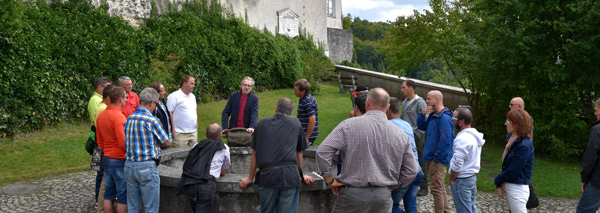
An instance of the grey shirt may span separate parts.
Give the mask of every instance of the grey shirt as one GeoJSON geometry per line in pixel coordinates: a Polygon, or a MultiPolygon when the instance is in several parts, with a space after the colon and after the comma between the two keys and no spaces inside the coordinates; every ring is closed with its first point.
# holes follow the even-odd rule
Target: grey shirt
{"type": "Polygon", "coordinates": [[[308,146],[301,124],[296,117],[285,115],[278,113],[273,116],[261,119],[257,124],[254,132],[252,136],[251,148],[256,151],[256,165],[260,170],[259,176],[257,177],[259,186],[264,187],[275,188],[296,187],[300,186],[300,173],[296,165],[297,159],[297,152],[305,150],[308,146]]]}
{"type": "Polygon", "coordinates": [[[415,96],[412,100],[408,101],[406,97],[402,103],[401,119],[406,121],[412,126],[414,135],[417,137],[421,137],[424,133],[424,131],[418,129],[417,124],[417,118],[418,116],[423,110],[427,106],[425,101],[419,96],[415,94],[415,96]]]}
{"type": "Polygon", "coordinates": [[[319,173],[325,177],[332,176],[331,170],[332,158],[337,150],[343,151],[342,168],[342,172],[336,179],[340,181],[356,187],[374,186],[388,186],[401,185],[401,187],[407,187],[417,175],[418,167],[412,152],[411,144],[408,136],[398,127],[388,120],[385,114],[381,111],[375,110],[371,110],[362,116],[350,118],[343,121],[329,134],[317,149],[317,165],[319,173]]]}

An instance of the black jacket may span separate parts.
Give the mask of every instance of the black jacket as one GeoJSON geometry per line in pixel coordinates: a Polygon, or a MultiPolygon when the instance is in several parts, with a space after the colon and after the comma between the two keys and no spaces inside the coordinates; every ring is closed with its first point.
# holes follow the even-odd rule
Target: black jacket
{"type": "Polygon", "coordinates": [[[212,159],[217,150],[225,149],[225,145],[219,140],[213,139],[205,139],[207,140],[200,141],[188,154],[183,166],[183,173],[175,193],[179,194],[183,193],[183,189],[194,184],[200,184],[208,182],[211,178],[210,177],[210,168],[212,159]]]}
{"type": "Polygon", "coordinates": [[[600,188],[600,157],[599,159],[600,151],[600,121],[596,121],[592,127],[589,138],[588,144],[583,156],[583,164],[581,174],[581,183],[590,183],[594,186],[600,188]]]}
{"type": "Polygon", "coordinates": [[[168,138],[171,139],[172,136],[171,117],[169,116],[169,112],[164,99],[160,101],[165,107],[165,110],[161,110],[163,109],[157,104],[157,105],[153,113],[152,114],[157,117],[160,121],[163,129],[168,136],[171,136],[171,137],[168,138]]]}

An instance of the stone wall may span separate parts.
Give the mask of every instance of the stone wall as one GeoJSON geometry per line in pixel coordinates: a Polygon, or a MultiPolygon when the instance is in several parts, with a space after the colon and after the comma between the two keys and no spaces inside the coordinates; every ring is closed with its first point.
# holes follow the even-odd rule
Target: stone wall
{"type": "MultiPolygon", "coordinates": [[[[217,192],[214,207],[216,212],[260,212],[260,206],[258,194],[259,189],[256,184],[252,184],[246,189],[242,191],[239,187],[239,180],[244,177],[248,176],[251,158],[252,149],[248,147],[230,147],[231,159],[231,166],[227,174],[221,177],[217,181],[217,192]]],[[[191,147],[186,147],[182,148],[171,148],[161,151],[161,163],[158,167],[160,178],[160,213],[171,213],[191,212],[190,203],[184,195],[177,194],[175,190],[182,174],[182,168],[186,157],[191,147]]],[[[307,150],[303,151],[303,159],[302,170],[304,174],[315,178],[315,183],[310,187],[304,184],[300,185],[299,208],[299,212],[307,212],[326,213],[331,211],[335,197],[320,176],[316,175],[316,153],[317,147],[311,145],[307,150]]],[[[332,171],[337,171],[337,154],[332,160],[332,171]]]]}
{"type": "MultiPolygon", "coordinates": [[[[338,44],[333,49],[329,47],[329,28],[342,29],[342,19],[341,0],[334,0],[335,10],[335,14],[332,18],[327,15],[327,0],[306,0],[300,1],[278,0],[219,0],[224,7],[238,17],[246,20],[249,25],[262,30],[265,29],[274,34],[278,33],[279,29],[284,28],[279,21],[279,13],[283,11],[292,11],[297,17],[297,21],[291,25],[298,28],[300,33],[307,33],[313,36],[313,42],[317,45],[322,45],[326,56],[332,55],[337,58],[350,54],[350,58],[343,60],[351,60],[352,49],[340,48],[338,44]],[[336,52],[340,50],[347,52],[336,52]]],[[[195,0],[89,0],[98,8],[104,1],[108,6],[108,14],[121,17],[135,27],[139,25],[140,21],[150,18],[152,10],[159,14],[182,10],[182,4],[195,0]]],[[[342,62],[338,59],[334,59],[333,62],[342,62]]]]}
{"type": "Polygon", "coordinates": [[[277,33],[278,23],[278,17],[277,12],[288,9],[298,15],[298,25],[301,31],[306,30],[306,32],[312,35],[315,44],[321,43],[326,51],[328,50],[327,35],[327,29],[330,25],[341,28],[341,0],[336,0],[336,5],[339,6],[339,12],[336,7],[336,18],[329,18],[327,15],[326,4],[326,0],[305,0],[301,1],[279,0],[220,0],[224,7],[231,8],[233,13],[238,17],[244,18],[247,16],[247,20],[248,24],[259,29],[266,29],[273,33],[277,33]]]}
{"type": "Polygon", "coordinates": [[[331,60],[335,63],[340,63],[344,61],[351,61],[353,52],[353,31],[351,30],[328,28],[328,41],[330,53],[329,56],[331,60]]]}
{"type": "MultiPolygon", "coordinates": [[[[360,85],[364,85],[370,88],[380,87],[386,90],[391,96],[396,97],[401,100],[404,100],[405,96],[401,92],[402,83],[410,78],[408,78],[377,72],[345,66],[337,65],[335,67],[337,72],[344,76],[353,76],[357,78],[357,83],[360,85]]],[[[425,99],[426,99],[427,93],[432,90],[437,90],[441,91],[444,97],[444,105],[453,110],[460,105],[468,105],[468,100],[466,95],[462,88],[424,81],[415,79],[411,79],[417,84],[416,93],[425,99]]]]}

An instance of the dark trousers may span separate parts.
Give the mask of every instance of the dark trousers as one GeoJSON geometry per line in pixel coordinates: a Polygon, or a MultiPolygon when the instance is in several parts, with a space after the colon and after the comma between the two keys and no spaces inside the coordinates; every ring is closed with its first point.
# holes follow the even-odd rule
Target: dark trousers
{"type": "Polygon", "coordinates": [[[187,196],[191,206],[192,211],[196,213],[209,213],[213,212],[214,200],[216,192],[216,184],[214,180],[211,180],[206,183],[201,184],[197,184],[185,187],[184,192],[187,196]],[[190,198],[194,196],[194,199],[190,198]]]}

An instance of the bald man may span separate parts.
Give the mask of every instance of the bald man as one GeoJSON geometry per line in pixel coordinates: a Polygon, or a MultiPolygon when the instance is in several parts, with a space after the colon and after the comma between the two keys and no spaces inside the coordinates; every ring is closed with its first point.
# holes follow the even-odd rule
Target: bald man
{"type": "Polygon", "coordinates": [[[430,178],[430,190],[434,200],[434,206],[435,212],[450,212],[446,192],[446,188],[444,184],[447,168],[451,160],[454,137],[454,132],[453,111],[443,106],[443,96],[441,92],[437,90],[433,90],[428,93],[426,100],[427,106],[419,115],[417,119],[417,124],[419,129],[426,132],[426,134],[422,160],[427,166],[430,178]]]}
{"type": "Polygon", "coordinates": [[[518,110],[524,110],[524,100],[520,97],[516,97],[512,99],[511,100],[509,106],[509,107],[511,111],[518,110]]]}
{"type": "Polygon", "coordinates": [[[230,154],[229,147],[221,141],[222,131],[222,127],[216,123],[210,123],[207,127],[205,134],[207,139],[196,143],[189,152],[183,167],[183,172],[177,189],[177,193],[182,193],[188,198],[192,212],[213,212],[214,201],[216,190],[216,181],[227,172],[231,165],[230,154]]]}
{"type": "Polygon", "coordinates": [[[418,173],[418,165],[413,153],[409,136],[397,126],[387,120],[386,112],[389,106],[390,95],[383,89],[376,88],[369,91],[365,105],[367,111],[363,116],[350,118],[343,121],[326,137],[317,150],[317,168],[326,184],[331,188],[334,195],[338,196],[334,202],[332,212],[392,212],[392,206],[393,200],[390,194],[390,188],[394,189],[398,187],[405,188],[409,186],[418,173]],[[340,175],[334,178],[331,169],[332,158],[338,150],[342,152],[343,163],[340,175]]]}
{"type": "MultiPolygon", "coordinates": [[[[524,100],[520,97],[516,97],[512,98],[509,104],[510,111],[519,110],[525,110],[524,106],[525,106],[524,100]]],[[[533,122],[533,118],[530,116],[531,117],[532,125],[531,141],[533,141],[533,127],[534,129],[533,122]]],[[[511,133],[507,133],[506,142],[508,142],[508,141],[512,135],[511,133]]]]}

